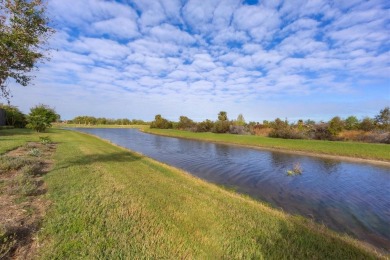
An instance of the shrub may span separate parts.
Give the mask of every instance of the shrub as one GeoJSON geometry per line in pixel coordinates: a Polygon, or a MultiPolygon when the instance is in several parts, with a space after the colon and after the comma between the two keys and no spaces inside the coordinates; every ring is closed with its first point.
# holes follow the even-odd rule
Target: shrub
{"type": "Polygon", "coordinates": [[[160,115],[156,115],[155,118],[155,120],[151,122],[150,128],[168,129],[172,129],[173,127],[173,123],[164,118],[160,115]]]}
{"type": "Polygon", "coordinates": [[[215,133],[227,133],[229,131],[230,123],[229,121],[223,121],[220,120],[216,121],[212,129],[212,132],[215,133]]]}
{"type": "Polygon", "coordinates": [[[41,155],[41,151],[37,148],[32,148],[28,153],[28,155],[38,157],[41,155]]]}
{"type": "Polygon", "coordinates": [[[237,134],[242,135],[247,134],[249,133],[246,127],[245,127],[241,125],[230,125],[229,128],[229,133],[232,134],[237,134]]]}
{"type": "Polygon", "coordinates": [[[305,132],[298,130],[300,129],[287,128],[284,128],[280,129],[274,129],[270,132],[268,136],[271,137],[275,138],[292,139],[304,139],[307,137],[305,133],[305,132]]]}
{"type": "Polygon", "coordinates": [[[42,136],[44,137],[39,137],[40,143],[46,145],[51,144],[52,142],[51,138],[48,136],[42,136]]]}
{"type": "Polygon", "coordinates": [[[249,128],[249,130],[252,135],[267,136],[269,136],[269,134],[273,129],[269,127],[269,124],[257,124],[251,125],[250,123],[249,128]]]}
{"type": "Polygon", "coordinates": [[[359,123],[358,119],[354,116],[349,116],[349,117],[345,119],[344,123],[345,127],[345,129],[350,130],[354,130],[358,128],[359,124],[359,123]]]}
{"type": "Polygon", "coordinates": [[[25,165],[31,164],[31,161],[25,158],[21,157],[14,157],[4,156],[0,156],[0,172],[3,171],[8,172],[6,171],[18,170],[25,165]]]}
{"type": "Polygon", "coordinates": [[[270,123],[270,125],[273,129],[277,130],[281,130],[285,129],[289,127],[289,125],[287,121],[288,120],[282,121],[281,119],[277,118],[276,117],[275,121],[270,123]]]}
{"type": "Polygon", "coordinates": [[[39,173],[40,171],[40,167],[39,163],[36,163],[32,164],[24,165],[21,169],[22,174],[29,175],[35,175],[39,173]]]}
{"type": "Polygon", "coordinates": [[[343,130],[344,126],[344,124],[340,117],[337,116],[333,118],[329,121],[328,128],[328,130],[332,136],[336,136],[343,130]]]}
{"type": "Polygon", "coordinates": [[[196,125],[194,121],[185,116],[180,116],[179,121],[176,128],[183,130],[189,130],[191,129],[196,125]]]}
{"type": "Polygon", "coordinates": [[[375,130],[377,131],[373,131],[365,132],[362,133],[354,140],[358,141],[374,143],[383,143],[390,144],[390,133],[385,131],[375,130]]]}
{"type": "Polygon", "coordinates": [[[310,138],[312,139],[321,140],[332,140],[333,136],[330,132],[328,128],[328,125],[324,123],[320,124],[318,124],[313,126],[309,131],[308,133],[310,138]]]}
{"type": "Polygon", "coordinates": [[[27,127],[37,131],[38,132],[42,132],[46,130],[46,128],[47,128],[51,127],[51,123],[59,119],[60,117],[54,110],[54,109],[49,107],[45,105],[39,105],[30,109],[30,112],[27,118],[28,124],[25,126],[27,127]]]}
{"type": "Polygon", "coordinates": [[[215,123],[210,120],[206,120],[202,122],[201,122],[197,124],[196,123],[195,131],[198,132],[209,132],[213,129],[214,125],[214,124],[215,123]]]}
{"type": "Polygon", "coordinates": [[[16,177],[18,178],[13,179],[10,184],[12,188],[10,191],[11,194],[18,195],[28,196],[35,195],[38,187],[37,183],[34,180],[30,175],[22,174],[18,176],[16,177]]]}
{"type": "Polygon", "coordinates": [[[360,129],[364,131],[370,131],[375,129],[375,125],[373,120],[371,118],[367,117],[365,118],[361,121],[361,122],[359,126],[360,129]]]}
{"type": "Polygon", "coordinates": [[[7,126],[10,126],[18,128],[24,128],[26,125],[27,124],[25,115],[20,111],[17,107],[13,106],[0,105],[0,109],[1,108],[5,110],[6,118],[6,122],[7,126]]]}

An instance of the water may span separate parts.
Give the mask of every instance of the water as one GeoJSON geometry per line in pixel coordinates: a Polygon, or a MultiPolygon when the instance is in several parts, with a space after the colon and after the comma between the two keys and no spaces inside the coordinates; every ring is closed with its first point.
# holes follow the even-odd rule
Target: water
{"type": "Polygon", "coordinates": [[[141,153],[152,158],[184,170],[207,181],[226,186],[265,202],[292,214],[298,214],[315,220],[339,232],[346,233],[390,252],[390,167],[381,166],[305,156],[279,152],[259,150],[206,142],[165,137],[143,133],[135,129],[76,129],[76,130],[92,134],[108,140],[119,145],[141,153]],[[303,174],[295,176],[287,176],[287,171],[292,169],[297,161],[302,166],[303,174]]]}

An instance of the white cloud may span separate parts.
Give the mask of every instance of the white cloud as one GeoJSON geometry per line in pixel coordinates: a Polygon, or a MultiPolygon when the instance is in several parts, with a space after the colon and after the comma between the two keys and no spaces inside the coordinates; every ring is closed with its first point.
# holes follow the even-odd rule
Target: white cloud
{"type": "Polygon", "coordinates": [[[154,27],[150,30],[150,34],[151,36],[156,38],[159,42],[168,42],[175,43],[180,45],[184,45],[193,44],[196,40],[190,35],[188,33],[181,30],[176,27],[169,24],[163,24],[158,26],[154,27]]]}
{"type": "Polygon", "coordinates": [[[56,20],[63,22],[68,26],[77,26],[88,27],[91,22],[94,22],[109,19],[115,17],[123,17],[132,18],[136,15],[134,11],[130,6],[111,1],[87,0],[79,1],[81,0],[69,0],[65,1],[61,0],[50,0],[49,3],[49,9],[50,13],[54,16],[56,20]]]}
{"type": "Polygon", "coordinates": [[[165,20],[166,18],[163,7],[159,1],[151,0],[139,0],[135,1],[136,5],[142,13],[140,18],[140,22],[142,26],[143,27],[154,26],[159,24],[165,20]]]}
{"type": "Polygon", "coordinates": [[[133,38],[139,36],[138,27],[136,21],[123,17],[117,17],[110,19],[93,23],[92,26],[93,30],[98,34],[103,35],[108,35],[122,39],[122,38],[127,39],[133,38]]]}
{"type": "MultiPolygon", "coordinates": [[[[333,3],[323,0],[272,1],[268,0],[261,1],[256,5],[247,5],[238,0],[189,1],[185,3],[179,0],[140,0],[123,2],[90,0],[51,0],[49,6],[57,32],[49,44],[59,52],[53,52],[51,61],[40,66],[37,81],[40,86],[26,90],[31,100],[18,96],[16,102],[25,106],[44,99],[39,97],[40,93],[58,103],[61,111],[71,117],[93,111],[93,107],[104,102],[110,106],[109,110],[119,109],[118,99],[129,109],[139,110],[145,118],[165,111],[177,119],[175,108],[181,105],[180,114],[191,113],[198,118],[215,117],[219,110],[239,109],[255,117],[255,113],[250,111],[268,107],[259,104],[279,104],[275,101],[285,96],[292,99],[321,96],[327,102],[335,96],[339,99],[348,99],[352,92],[356,95],[373,91],[373,96],[382,98],[378,105],[384,104],[382,91],[388,87],[390,71],[389,29],[390,15],[385,1],[378,0],[366,1],[337,1],[333,3]],[[70,105],[80,100],[84,101],[77,108],[70,105]],[[192,111],[195,104],[200,107],[199,111],[192,111]]],[[[17,88],[15,96],[22,92],[17,88]]],[[[95,113],[105,113],[103,109],[95,113]]]]}
{"type": "Polygon", "coordinates": [[[96,38],[82,37],[78,41],[73,42],[73,50],[77,52],[85,53],[89,53],[94,59],[101,61],[107,61],[120,60],[125,58],[130,52],[128,48],[124,45],[112,40],[106,39],[96,38]]]}

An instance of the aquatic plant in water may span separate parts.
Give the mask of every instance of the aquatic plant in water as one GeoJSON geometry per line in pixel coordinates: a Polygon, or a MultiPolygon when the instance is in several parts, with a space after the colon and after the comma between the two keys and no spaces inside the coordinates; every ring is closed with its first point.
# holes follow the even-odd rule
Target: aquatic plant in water
{"type": "Polygon", "coordinates": [[[292,170],[288,170],[287,173],[290,176],[297,175],[302,173],[302,168],[299,162],[295,163],[292,170]]]}

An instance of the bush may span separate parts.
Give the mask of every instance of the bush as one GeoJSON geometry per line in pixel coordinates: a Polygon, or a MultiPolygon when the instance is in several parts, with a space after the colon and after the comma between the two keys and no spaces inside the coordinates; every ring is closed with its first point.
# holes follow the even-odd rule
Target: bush
{"type": "Polygon", "coordinates": [[[215,133],[227,133],[229,131],[230,123],[229,121],[223,121],[220,120],[216,121],[212,129],[212,132],[215,133]]]}
{"type": "Polygon", "coordinates": [[[356,141],[366,142],[373,143],[383,143],[390,144],[390,133],[378,130],[375,131],[365,132],[356,137],[356,141]]]}
{"type": "Polygon", "coordinates": [[[354,130],[358,128],[359,124],[359,123],[358,119],[354,116],[349,116],[349,117],[345,119],[344,123],[345,127],[345,129],[350,130],[354,130]]]}
{"type": "Polygon", "coordinates": [[[245,127],[241,125],[230,125],[229,128],[229,133],[231,134],[235,134],[244,135],[249,133],[246,127],[245,127]]]}
{"type": "Polygon", "coordinates": [[[51,123],[59,119],[60,117],[53,109],[45,105],[39,105],[30,109],[30,112],[27,118],[28,124],[25,126],[38,132],[42,132],[46,130],[46,128],[47,128],[51,127],[51,123]]]}
{"type": "Polygon", "coordinates": [[[28,155],[38,157],[41,155],[41,151],[37,148],[35,148],[31,149],[28,153],[28,155]]]}
{"type": "Polygon", "coordinates": [[[196,126],[195,122],[187,117],[183,116],[180,116],[179,121],[176,127],[177,129],[184,130],[189,130],[196,126]]]}
{"type": "Polygon", "coordinates": [[[268,136],[271,137],[275,138],[292,139],[304,139],[307,137],[303,131],[299,131],[298,129],[288,128],[283,128],[281,129],[274,129],[270,132],[268,136]]]}
{"type": "Polygon", "coordinates": [[[329,130],[328,125],[323,123],[324,124],[318,124],[313,126],[309,131],[309,136],[311,139],[322,140],[332,140],[333,136],[332,134],[329,130]]]}
{"type": "Polygon", "coordinates": [[[344,128],[344,124],[340,117],[336,116],[329,121],[328,128],[329,133],[333,136],[337,136],[343,129],[344,128]]]}
{"type": "Polygon", "coordinates": [[[0,172],[4,171],[5,172],[11,171],[14,170],[18,170],[25,165],[31,164],[31,161],[25,158],[21,157],[14,157],[4,156],[0,156],[0,172]]]}
{"type": "Polygon", "coordinates": [[[214,125],[214,124],[215,123],[210,120],[206,120],[202,122],[201,122],[197,124],[196,123],[195,131],[198,132],[209,132],[213,129],[214,125]]]}
{"type": "Polygon", "coordinates": [[[361,122],[359,126],[360,129],[364,131],[370,131],[375,129],[374,119],[373,121],[371,118],[365,117],[367,118],[364,118],[361,122]]]}
{"type": "Polygon", "coordinates": [[[39,137],[40,143],[46,145],[51,144],[52,142],[51,138],[48,136],[41,136],[43,137],[39,137]]]}
{"type": "Polygon", "coordinates": [[[173,127],[173,123],[164,118],[160,115],[156,115],[155,118],[155,120],[151,122],[150,128],[167,129],[172,129],[173,127]]]}
{"type": "Polygon", "coordinates": [[[41,168],[39,164],[40,163],[35,163],[33,164],[29,164],[22,167],[21,170],[22,174],[29,175],[35,175],[39,173],[40,173],[40,168],[41,168]]]}
{"type": "Polygon", "coordinates": [[[37,191],[38,186],[34,179],[29,175],[23,174],[22,174],[18,176],[13,180],[10,182],[12,189],[10,190],[11,194],[17,195],[30,196],[35,195],[37,191]]]}
{"type": "Polygon", "coordinates": [[[17,128],[23,128],[25,127],[27,123],[25,115],[20,111],[17,107],[13,106],[0,105],[0,108],[4,109],[6,116],[6,122],[7,126],[11,126],[17,128]]]}
{"type": "Polygon", "coordinates": [[[270,133],[273,129],[269,127],[269,124],[255,124],[253,125],[249,125],[249,128],[250,134],[254,135],[263,136],[269,136],[270,133]]]}

